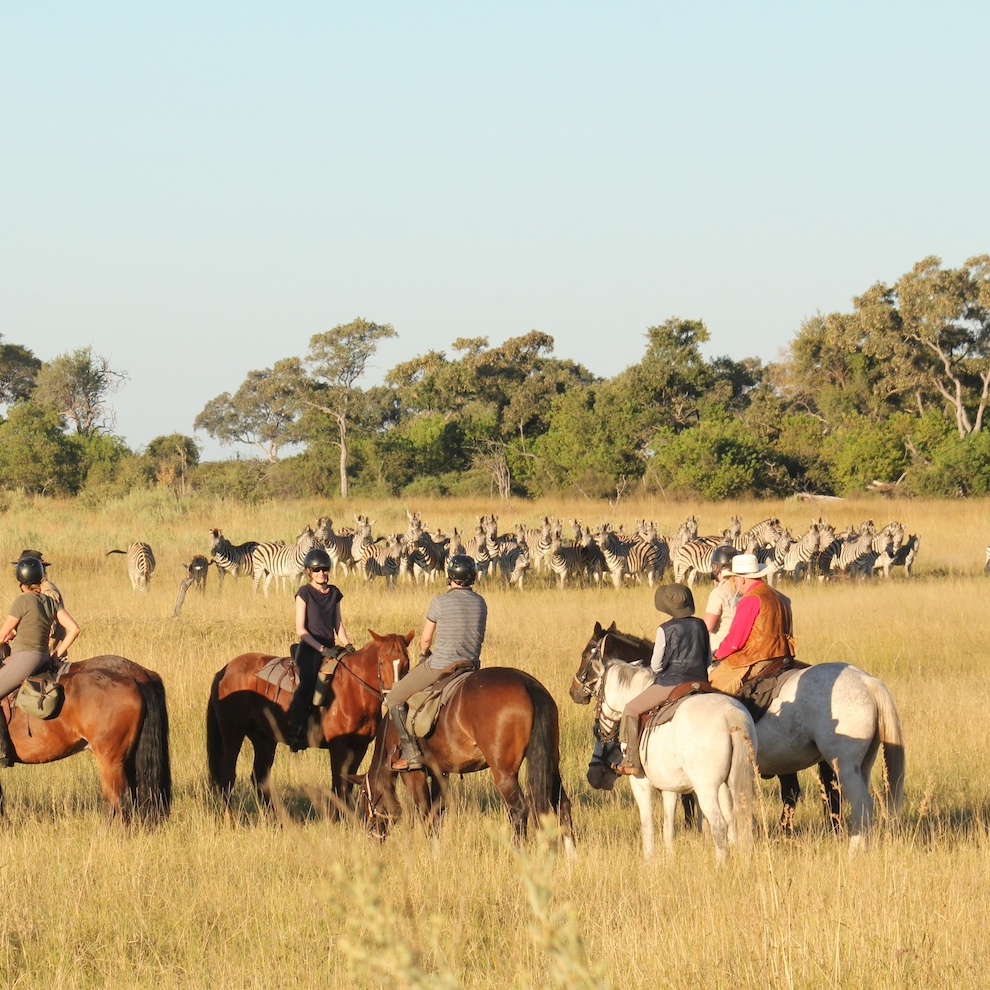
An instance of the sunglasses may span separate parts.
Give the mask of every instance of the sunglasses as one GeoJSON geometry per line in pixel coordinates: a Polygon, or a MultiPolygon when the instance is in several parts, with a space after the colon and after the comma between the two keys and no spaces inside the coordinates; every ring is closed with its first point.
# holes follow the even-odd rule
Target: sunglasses
{"type": "Polygon", "coordinates": [[[325,567],[315,567],[309,569],[313,573],[328,573],[331,568],[325,567]]]}

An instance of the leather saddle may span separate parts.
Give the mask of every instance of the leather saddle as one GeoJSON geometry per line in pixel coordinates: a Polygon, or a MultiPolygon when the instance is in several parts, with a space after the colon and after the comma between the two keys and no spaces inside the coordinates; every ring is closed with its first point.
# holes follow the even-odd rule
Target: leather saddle
{"type": "Polygon", "coordinates": [[[690,681],[676,686],[672,691],[670,696],[657,707],[642,714],[640,718],[640,733],[644,733],[647,729],[651,729],[669,722],[674,716],[681,703],[688,697],[699,694],[713,693],[715,690],[708,681],[690,681]]]}
{"type": "Polygon", "coordinates": [[[786,657],[775,661],[755,678],[744,682],[737,696],[738,700],[746,707],[756,723],[766,713],[783,684],[795,671],[808,668],[809,664],[786,657]]]}
{"type": "Polygon", "coordinates": [[[411,696],[408,701],[407,730],[418,738],[426,738],[434,729],[441,709],[460,688],[465,678],[479,668],[473,663],[466,661],[454,664],[443,671],[440,677],[428,688],[411,696]]]}

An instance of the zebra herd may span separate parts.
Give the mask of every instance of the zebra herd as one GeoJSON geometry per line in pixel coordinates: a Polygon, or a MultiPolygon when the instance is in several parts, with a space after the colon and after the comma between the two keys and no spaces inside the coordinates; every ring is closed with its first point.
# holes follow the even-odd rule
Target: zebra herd
{"type": "Polygon", "coordinates": [[[796,538],[774,518],[765,519],[744,532],[738,516],[718,535],[698,536],[698,517],[690,516],[672,536],[660,535],[655,523],[638,519],[632,532],[605,522],[593,528],[574,518],[567,523],[573,535],[565,539],[565,522],[545,517],[532,529],[518,523],[512,532],[500,532],[498,515],[482,515],[471,533],[428,531],[419,513],[407,511],[407,531],[374,536],[373,521],[363,514],[355,515],[355,526],[334,530],[331,518],[321,517],[314,527],[305,525],[292,545],[280,541],[231,544],[218,528],[210,531],[210,563],[215,564],[221,590],[226,576],[251,576],[254,589],[267,595],[273,581],[281,587],[302,581],[304,555],[315,546],[323,547],[329,555],[334,575],[359,575],[366,581],[381,579],[392,586],[402,579],[430,584],[442,577],[447,557],[464,552],[477,561],[480,579],[522,589],[536,574],[562,588],[580,584],[592,586],[660,583],[669,571],[675,581],[690,585],[710,579],[712,554],[717,547],[729,545],[756,555],[766,565],[768,580],[821,578],[889,576],[893,568],[901,566],[910,577],[921,539],[916,535],[907,536],[902,524],[892,521],[879,530],[870,519],[841,533],[821,518],[796,538]]]}

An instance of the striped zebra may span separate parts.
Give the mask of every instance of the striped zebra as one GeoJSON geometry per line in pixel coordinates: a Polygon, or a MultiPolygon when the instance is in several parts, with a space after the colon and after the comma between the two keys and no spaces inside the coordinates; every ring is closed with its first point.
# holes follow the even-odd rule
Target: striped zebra
{"type": "Polygon", "coordinates": [[[662,582],[662,577],[670,562],[667,543],[658,537],[655,524],[644,521],[638,522],[636,532],[630,545],[627,560],[627,567],[629,575],[641,583],[645,577],[650,587],[654,587],[654,582],[662,582]]]}
{"type": "Polygon", "coordinates": [[[584,557],[579,546],[562,544],[561,532],[559,528],[555,528],[547,561],[550,573],[557,576],[559,589],[564,588],[569,579],[577,579],[586,572],[584,557]]]}
{"type": "Polygon", "coordinates": [[[718,546],[733,545],[725,543],[724,536],[716,536],[696,537],[682,545],[671,558],[675,582],[693,585],[697,579],[711,577],[712,555],[718,546]]]}
{"type": "Polygon", "coordinates": [[[878,554],[883,553],[889,542],[889,536],[868,531],[872,525],[865,524],[861,530],[854,530],[836,538],[819,558],[819,575],[822,579],[839,575],[855,577],[857,574],[872,573],[873,564],[878,554]]]}
{"type": "Polygon", "coordinates": [[[538,528],[528,529],[525,535],[525,541],[529,549],[532,569],[534,573],[543,573],[545,559],[549,552],[553,526],[549,518],[545,516],[538,528]]]}
{"type": "Polygon", "coordinates": [[[603,523],[594,535],[595,542],[599,549],[606,569],[615,588],[621,588],[624,577],[628,573],[627,560],[630,546],[623,542],[608,523],[603,523]]]}
{"type": "Polygon", "coordinates": [[[354,529],[346,528],[339,531],[334,531],[332,521],[329,517],[322,517],[318,520],[314,533],[318,545],[326,549],[331,561],[331,573],[336,574],[338,565],[344,575],[349,573],[355,562],[352,556],[354,529]]]}
{"type": "MultiPolygon", "coordinates": [[[[903,543],[881,566],[884,571],[885,576],[890,576],[890,571],[895,567],[904,567],[906,577],[911,577],[915,560],[920,546],[920,536],[912,533],[903,543]]],[[[987,568],[990,568],[990,547],[987,551],[987,568]]]]}
{"type": "Polygon", "coordinates": [[[249,541],[240,545],[233,545],[224,537],[220,529],[216,528],[210,531],[210,558],[216,565],[220,592],[222,592],[224,579],[228,574],[237,577],[253,575],[252,553],[258,545],[258,541],[249,541]]]}
{"type": "Polygon", "coordinates": [[[107,556],[114,554],[125,554],[128,575],[134,591],[145,592],[149,590],[152,576],[155,569],[155,558],[151,548],[148,544],[141,542],[134,542],[125,550],[114,549],[108,552],[107,556]]]}
{"type": "Polygon", "coordinates": [[[395,585],[398,579],[401,563],[405,553],[404,540],[402,534],[394,533],[389,536],[385,542],[375,542],[366,547],[362,563],[364,578],[366,582],[380,577],[385,580],[386,585],[395,585]]]}
{"type": "Polygon", "coordinates": [[[287,579],[292,579],[298,584],[304,573],[303,561],[307,553],[316,546],[315,536],[311,528],[307,525],[298,536],[294,544],[287,546],[281,542],[261,543],[252,552],[253,572],[253,589],[256,593],[262,583],[265,597],[267,597],[272,580],[278,580],[280,588],[284,588],[287,579]]]}
{"type": "Polygon", "coordinates": [[[444,537],[444,542],[437,542],[432,535],[424,530],[419,513],[411,513],[407,510],[409,525],[405,543],[409,569],[414,581],[418,583],[421,574],[425,583],[431,583],[444,573],[449,542],[444,537]]]}
{"type": "Polygon", "coordinates": [[[528,547],[525,541],[518,541],[503,550],[498,561],[498,565],[503,584],[510,587],[515,586],[522,590],[524,583],[525,576],[530,566],[530,559],[528,547]]]}
{"type": "MultiPolygon", "coordinates": [[[[797,581],[807,572],[809,572],[820,551],[821,539],[820,523],[814,522],[799,538],[793,539],[790,534],[786,534],[788,544],[784,551],[782,559],[776,563],[775,571],[797,581]]],[[[832,541],[830,538],[826,546],[832,541]]],[[[834,538],[834,530],[831,537],[834,538]]]]}

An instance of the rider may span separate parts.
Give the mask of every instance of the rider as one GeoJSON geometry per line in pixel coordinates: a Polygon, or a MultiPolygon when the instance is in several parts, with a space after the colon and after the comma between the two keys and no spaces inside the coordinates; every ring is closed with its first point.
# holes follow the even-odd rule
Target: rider
{"type": "Polygon", "coordinates": [[[401,756],[391,763],[394,770],[414,770],[422,768],[422,754],[418,742],[406,727],[409,698],[437,681],[446,669],[457,663],[468,662],[480,669],[480,656],[485,636],[487,619],[487,605],[484,598],[471,589],[479,572],[474,558],[464,554],[456,554],[449,559],[446,568],[448,591],[434,597],[429,605],[422,635],[420,663],[393,685],[385,700],[402,746],[401,756]]]}
{"type": "MultiPolygon", "coordinates": [[[[18,688],[26,678],[47,667],[53,658],[62,661],[71,645],[79,635],[79,626],[63,606],[41,592],[45,574],[44,565],[40,557],[22,557],[15,566],[15,574],[21,593],[13,602],[0,628],[0,643],[10,643],[11,654],[0,670],[0,700],[18,688]],[[52,630],[57,622],[64,632],[53,650],[49,646],[52,630]]],[[[6,719],[0,713],[0,767],[12,766],[15,756],[9,735],[6,719]]]]}
{"type": "Polygon", "coordinates": [[[794,645],[792,615],[790,600],[765,583],[766,567],[761,567],[755,554],[735,555],[731,562],[731,581],[741,597],[728,633],[714,653],[715,666],[711,675],[712,686],[728,694],[738,694],[744,682],[755,678],[775,661],[794,659],[794,645]]]}
{"type": "Polygon", "coordinates": [[[734,589],[731,577],[731,560],[741,552],[729,544],[715,548],[712,557],[711,572],[716,584],[708,599],[703,620],[710,634],[711,648],[713,652],[727,635],[741,595],[734,589]]]}
{"type": "Polygon", "coordinates": [[[316,546],[306,554],[303,564],[309,582],[299,588],[295,597],[295,628],[299,642],[295,654],[298,682],[289,710],[290,724],[289,746],[293,753],[308,747],[307,724],[319,670],[324,658],[328,661],[328,673],[332,675],[341,654],[354,652],[341,615],[340,604],[343,595],[336,586],[329,583],[331,560],[326,550],[316,546]]]}
{"type": "Polygon", "coordinates": [[[693,615],[695,606],[692,591],[682,583],[658,587],[655,594],[655,608],[673,617],[658,627],[651,666],[655,676],[654,683],[629,701],[623,709],[619,738],[624,747],[624,759],[613,767],[616,774],[642,777],[644,773],[640,755],[639,724],[640,716],[668,699],[676,687],[687,682],[707,683],[710,652],[708,631],[704,623],[693,615]]]}

